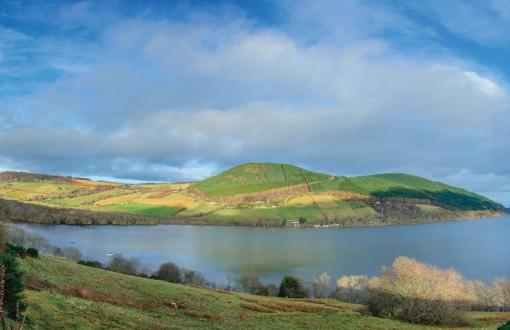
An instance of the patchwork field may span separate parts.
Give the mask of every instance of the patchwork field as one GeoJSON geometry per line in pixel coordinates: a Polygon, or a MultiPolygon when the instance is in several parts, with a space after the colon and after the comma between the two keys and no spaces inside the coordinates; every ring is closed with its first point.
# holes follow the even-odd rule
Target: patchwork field
{"type": "MultiPolygon", "coordinates": [[[[298,222],[302,225],[333,224],[346,226],[430,222],[469,217],[497,215],[505,211],[502,206],[484,197],[465,190],[422,178],[404,174],[383,174],[359,177],[340,177],[308,171],[289,164],[251,163],[238,166],[202,181],[191,183],[128,184],[36,174],[9,172],[0,173],[0,198],[34,204],[50,208],[47,212],[56,212],[59,208],[121,214],[128,214],[146,217],[164,218],[166,224],[170,218],[181,222],[217,224],[273,225],[298,222]]],[[[13,212],[18,212],[16,207],[4,212],[7,218],[13,212]]],[[[82,223],[77,220],[58,220],[67,223],[82,223]]],[[[17,220],[23,215],[11,216],[17,220]]]]}

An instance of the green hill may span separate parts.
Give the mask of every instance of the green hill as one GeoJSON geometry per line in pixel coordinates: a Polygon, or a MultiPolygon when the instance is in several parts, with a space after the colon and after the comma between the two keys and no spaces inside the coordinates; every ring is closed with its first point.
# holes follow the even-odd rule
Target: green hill
{"type": "MultiPolygon", "coordinates": [[[[290,299],[266,297],[187,286],[111,272],[101,269],[84,266],[62,259],[43,255],[38,259],[25,258],[19,260],[25,273],[24,279],[27,289],[24,294],[28,306],[27,311],[26,328],[31,329],[439,329],[435,327],[422,326],[395,320],[379,318],[368,315],[365,306],[344,303],[330,299],[290,299]]],[[[470,328],[496,328],[508,318],[508,313],[489,313],[473,312],[468,314],[472,321],[470,328]]]]}
{"type": "Polygon", "coordinates": [[[171,223],[270,226],[300,225],[304,226],[331,225],[344,227],[389,225],[432,222],[499,215],[507,211],[499,204],[469,191],[419,177],[405,174],[382,174],[354,177],[335,176],[306,170],[289,164],[263,163],[247,163],[232,168],[215,176],[193,183],[127,184],[108,182],[98,182],[80,178],[64,177],[12,172],[0,173],[0,217],[11,220],[44,223],[89,224],[136,224],[171,223]]]}
{"type": "Polygon", "coordinates": [[[308,184],[310,192],[326,192],[332,190],[336,190],[355,193],[381,199],[388,198],[400,198],[429,200],[444,206],[462,210],[503,210],[502,206],[484,197],[465,190],[411,175],[397,173],[391,174],[383,174],[355,177],[339,177],[310,171],[288,164],[262,163],[249,163],[234,167],[217,175],[194,184],[196,188],[211,196],[232,196],[238,194],[256,193],[266,191],[270,189],[288,187],[297,185],[308,184]]]}
{"type": "Polygon", "coordinates": [[[232,168],[217,175],[201,181],[197,182],[194,186],[207,194],[219,196],[230,196],[238,194],[255,193],[272,189],[304,184],[308,182],[325,181],[331,176],[313,172],[288,164],[264,163],[247,163],[232,168]]]}
{"type": "Polygon", "coordinates": [[[381,174],[348,178],[349,177],[337,177],[333,180],[312,185],[313,191],[342,190],[354,192],[382,199],[387,198],[394,198],[423,199],[438,203],[439,205],[461,210],[491,210],[495,211],[503,209],[502,205],[492,201],[485,197],[468,191],[441,183],[432,181],[424,178],[405,174],[395,173],[391,174],[381,174]]]}

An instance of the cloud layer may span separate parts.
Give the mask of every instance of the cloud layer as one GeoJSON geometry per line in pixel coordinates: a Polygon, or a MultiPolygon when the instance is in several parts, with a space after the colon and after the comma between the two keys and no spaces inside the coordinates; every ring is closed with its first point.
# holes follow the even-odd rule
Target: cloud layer
{"type": "MultiPolygon", "coordinates": [[[[16,17],[12,14],[0,16],[34,24],[36,30],[24,31],[16,25],[0,28],[0,71],[4,77],[0,82],[0,168],[138,180],[181,180],[198,179],[237,163],[249,161],[269,161],[295,163],[314,169],[345,175],[392,171],[405,171],[449,182],[490,195],[505,203],[510,203],[510,158],[506,154],[510,147],[508,90],[506,77],[501,68],[486,65],[472,53],[459,54],[459,49],[444,48],[451,35],[490,48],[505,40],[507,34],[493,35],[482,29],[486,19],[483,11],[477,21],[463,28],[446,16],[449,10],[432,1],[426,6],[411,2],[397,7],[382,3],[332,2],[293,2],[272,8],[280,14],[277,22],[250,15],[249,9],[229,3],[209,8],[185,4],[162,14],[149,5],[129,14],[114,6],[106,7],[100,2],[80,2],[44,7],[56,17],[52,23],[41,23],[37,14],[16,17]],[[428,26],[415,19],[417,13],[432,20],[428,26]],[[448,39],[437,32],[448,30],[448,39]],[[478,30],[479,34],[470,34],[468,29],[478,30]]],[[[510,17],[503,2],[493,1],[487,11],[503,21],[502,30],[510,27],[510,17]]],[[[467,18],[478,4],[456,3],[467,18]]]]}

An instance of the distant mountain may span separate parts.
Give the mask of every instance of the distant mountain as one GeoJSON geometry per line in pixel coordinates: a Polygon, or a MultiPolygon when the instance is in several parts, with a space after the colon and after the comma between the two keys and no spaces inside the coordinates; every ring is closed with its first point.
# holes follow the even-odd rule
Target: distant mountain
{"type": "Polygon", "coordinates": [[[373,226],[431,222],[499,215],[507,211],[503,206],[483,196],[458,188],[416,176],[398,173],[353,177],[343,177],[314,172],[289,164],[263,163],[247,163],[232,168],[212,177],[194,183],[128,184],[89,181],[85,179],[51,175],[13,172],[0,172],[0,218],[21,221],[80,224],[103,223],[136,224],[151,223],[175,223],[270,226],[302,226],[323,225],[346,226],[373,226]]]}

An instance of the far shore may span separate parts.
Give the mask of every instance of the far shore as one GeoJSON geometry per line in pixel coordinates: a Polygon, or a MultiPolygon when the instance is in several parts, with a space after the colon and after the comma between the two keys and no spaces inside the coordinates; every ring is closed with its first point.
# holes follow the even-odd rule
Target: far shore
{"type": "Polygon", "coordinates": [[[144,216],[126,213],[93,211],[73,208],[59,208],[21,202],[12,200],[0,199],[0,220],[21,223],[50,224],[76,225],[80,226],[95,225],[157,225],[161,224],[178,225],[213,226],[232,226],[286,228],[341,228],[374,227],[426,224],[444,222],[464,221],[482,218],[499,217],[509,213],[501,211],[452,211],[421,218],[397,218],[385,217],[347,218],[325,220],[320,223],[302,222],[296,219],[254,219],[249,221],[208,219],[207,216],[197,217],[183,217],[179,216],[168,218],[153,216],[144,216]]]}

